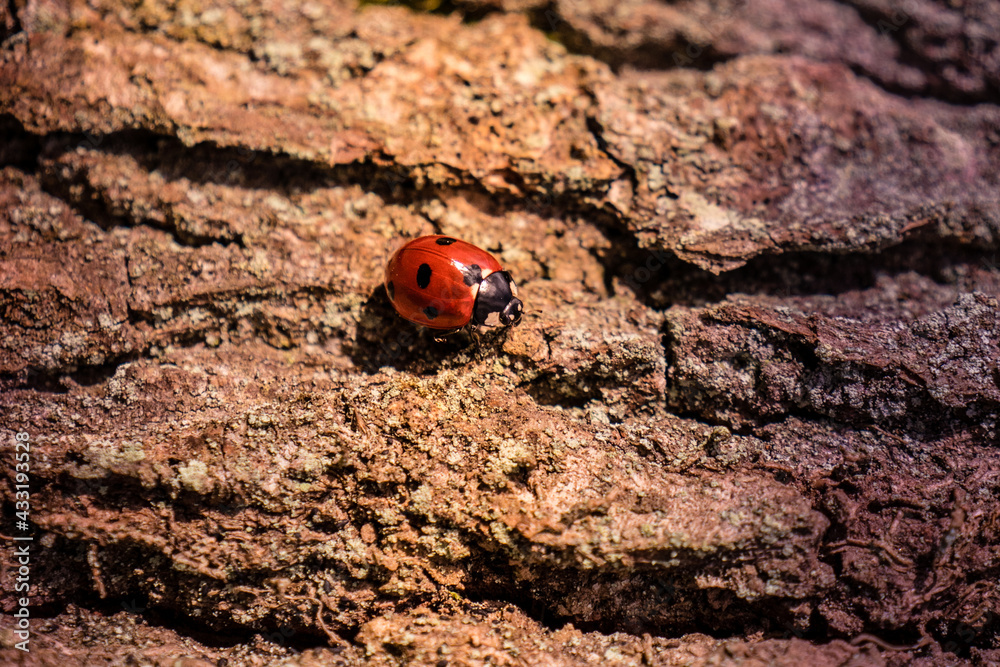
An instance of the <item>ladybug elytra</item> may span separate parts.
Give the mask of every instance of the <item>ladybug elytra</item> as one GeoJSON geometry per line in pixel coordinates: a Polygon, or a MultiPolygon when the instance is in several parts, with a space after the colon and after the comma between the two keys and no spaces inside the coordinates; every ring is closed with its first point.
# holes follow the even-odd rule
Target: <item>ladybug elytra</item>
{"type": "Polygon", "coordinates": [[[483,327],[512,326],[519,322],[523,308],[511,276],[490,253],[469,243],[444,235],[429,235],[412,240],[394,253],[386,268],[384,281],[386,293],[399,315],[412,322],[437,330],[457,330],[466,326],[483,327]]]}

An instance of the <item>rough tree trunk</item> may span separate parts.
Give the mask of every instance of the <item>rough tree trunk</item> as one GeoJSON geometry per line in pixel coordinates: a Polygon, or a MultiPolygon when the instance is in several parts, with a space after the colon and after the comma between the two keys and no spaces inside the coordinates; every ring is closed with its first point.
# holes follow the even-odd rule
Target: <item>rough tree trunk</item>
{"type": "Polygon", "coordinates": [[[4,664],[567,665],[994,665],[1000,663],[1000,106],[1000,1],[462,0],[440,7],[356,6],[348,0],[246,3],[223,0],[4,0],[0,5],[0,387],[4,525],[5,540],[0,658],[4,664]],[[474,344],[462,336],[442,343],[395,316],[380,286],[385,259],[406,237],[445,232],[493,250],[518,281],[528,312],[519,328],[474,344]],[[30,654],[17,649],[15,546],[30,544],[30,654]],[[30,438],[30,525],[17,525],[15,433],[30,438]]]}

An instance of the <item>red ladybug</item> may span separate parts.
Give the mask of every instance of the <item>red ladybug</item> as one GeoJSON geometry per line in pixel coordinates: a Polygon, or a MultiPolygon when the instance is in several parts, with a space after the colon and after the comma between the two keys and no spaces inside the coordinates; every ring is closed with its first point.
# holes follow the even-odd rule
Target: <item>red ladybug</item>
{"type": "Polygon", "coordinates": [[[517,325],[524,305],[517,297],[517,289],[510,275],[491,254],[469,243],[444,235],[429,235],[412,240],[395,252],[387,264],[384,282],[388,297],[398,313],[407,320],[437,330],[456,330],[469,325],[477,327],[488,326],[492,327],[517,325]]]}

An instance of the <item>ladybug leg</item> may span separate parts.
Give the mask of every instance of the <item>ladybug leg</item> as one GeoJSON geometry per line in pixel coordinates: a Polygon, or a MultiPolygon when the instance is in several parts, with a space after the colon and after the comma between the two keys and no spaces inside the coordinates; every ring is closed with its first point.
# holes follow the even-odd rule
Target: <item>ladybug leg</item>
{"type": "Polygon", "coordinates": [[[459,333],[462,329],[448,329],[446,330],[432,330],[432,337],[434,341],[440,343],[445,342],[449,342],[449,338],[459,333]]]}
{"type": "Polygon", "coordinates": [[[477,350],[481,345],[483,334],[482,327],[477,326],[475,327],[469,327],[469,333],[470,337],[474,346],[477,350]]]}

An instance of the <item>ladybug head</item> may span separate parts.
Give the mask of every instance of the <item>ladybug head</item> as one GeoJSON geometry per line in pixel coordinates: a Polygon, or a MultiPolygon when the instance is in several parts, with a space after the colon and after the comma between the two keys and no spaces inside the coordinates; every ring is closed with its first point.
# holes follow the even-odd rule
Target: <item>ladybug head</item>
{"type": "Polygon", "coordinates": [[[514,326],[520,321],[523,306],[522,302],[516,297],[517,292],[516,287],[509,273],[505,271],[499,271],[490,274],[480,284],[473,315],[472,323],[482,326],[514,326]]]}

